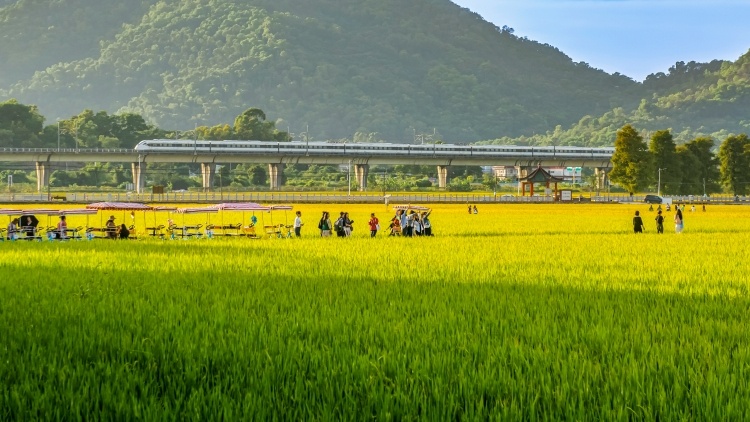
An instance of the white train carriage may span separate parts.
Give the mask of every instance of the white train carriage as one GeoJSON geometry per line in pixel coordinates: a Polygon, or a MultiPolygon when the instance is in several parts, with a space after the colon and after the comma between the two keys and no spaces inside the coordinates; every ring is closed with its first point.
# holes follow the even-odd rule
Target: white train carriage
{"type": "Polygon", "coordinates": [[[190,153],[258,154],[325,155],[347,155],[363,157],[372,156],[456,157],[495,157],[504,158],[511,157],[541,159],[590,159],[609,160],[614,152],[614,148],[597,148],[562,146],[545,146],[541,147],[506,145],[491,145],[475,146],[448,144],[437,144],[417,145],[378,143],[344,143],[310,142],[241,141],[237,140],[218,141],[196,140],[176,140],[159,139],[142,141],[134,149],[139,152],[190,153]]]}

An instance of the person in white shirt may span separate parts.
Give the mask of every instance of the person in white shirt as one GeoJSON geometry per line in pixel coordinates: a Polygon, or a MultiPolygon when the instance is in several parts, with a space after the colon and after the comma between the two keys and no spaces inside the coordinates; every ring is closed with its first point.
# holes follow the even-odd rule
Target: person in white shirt
{"type": "Polygon", "coordinates": [[[296,217],[294,221],[294,229],[296,237],[301,237],[301,228],[303,225],[301,218],[301,211],[297,211],[296,213],[296,217]]]}

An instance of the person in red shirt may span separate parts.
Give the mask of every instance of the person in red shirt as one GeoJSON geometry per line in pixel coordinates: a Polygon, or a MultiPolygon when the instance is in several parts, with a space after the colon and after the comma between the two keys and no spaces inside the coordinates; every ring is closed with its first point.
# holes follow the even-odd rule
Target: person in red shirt
{"type": "Polygon", "coordinates": [[[371,235],[371,237],[375,237],[379,228],[379,221],[373,212],[372,214],[371,212],[371,217],[368,223],[370,227],[371,235]]]}

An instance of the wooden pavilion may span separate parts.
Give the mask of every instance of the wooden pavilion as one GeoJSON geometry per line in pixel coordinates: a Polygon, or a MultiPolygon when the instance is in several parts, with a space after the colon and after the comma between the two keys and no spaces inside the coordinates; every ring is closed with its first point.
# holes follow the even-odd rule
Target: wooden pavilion
{"type": "Polygon", "coordinates": [[[550,184],[554,182],[554,198],[557,198],[558,194],[558,183],[565,181],[562,179],[551,175],[550,173],[539,166],[525,177],[519,179],[519,183],[521,184],[521,188],[522,196],[525,196],[526,190],[526,186],[530,186],[530,196],[534,196],[534,185],[537,183],[545,183],[546,188],[550,188],[550,184]]]}

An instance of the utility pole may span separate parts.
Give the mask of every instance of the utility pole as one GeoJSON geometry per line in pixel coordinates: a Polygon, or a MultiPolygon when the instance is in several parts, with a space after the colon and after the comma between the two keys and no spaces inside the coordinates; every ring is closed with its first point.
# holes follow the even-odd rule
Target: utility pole
{"type": "Polygon", "coordinates": [[[661,173],[663,170],[667,170],[667,168],[659,168],[658,171],[658,176],[657,195],[660,196],[660,187],[661,173]]]}
{"type": "Polygon", "coordinates": [[[348,188],[348,196],[351,196],[351,158],[348,162],[348,172],[347,176],[348,188]]]}

